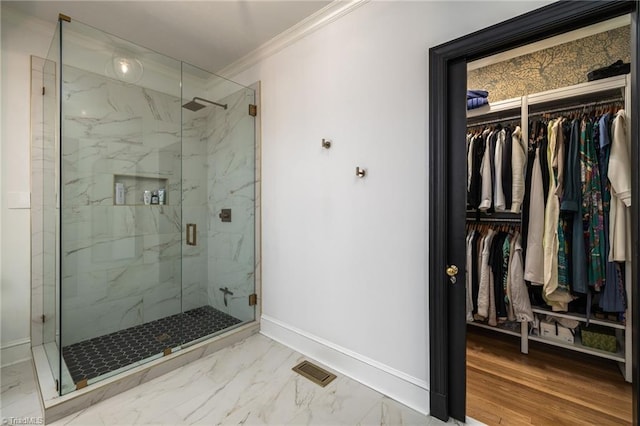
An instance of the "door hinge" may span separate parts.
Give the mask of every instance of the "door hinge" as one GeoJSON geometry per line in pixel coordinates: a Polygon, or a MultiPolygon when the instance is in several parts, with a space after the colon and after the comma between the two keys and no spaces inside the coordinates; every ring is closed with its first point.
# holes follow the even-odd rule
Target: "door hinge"
{"type": "Polygon", "coordinates": [[[249,306],[253,306],[257,304],[257,294],[254,293],[254,294],[249,295],[249,306]]]}
{"type": "Polygon", "coordinates": [[[42,96],[44,96],[46,92],[46,89],[43,85],[42,90],[42,96]]]}
{"type": "Polygon", "coordinates": [[[44,314],[42,316],[41,314],[42,323],[45,323],[46,318],[44,314]]]}
{"type": "Polygon", "coordinates": [[[57,379],[55,379],[55,390],[58,391],[59,391],[59,380],[57,379]]]}
{"type": "Polygon", "coordinates": [[[257,105],[251,104],[249,104],[249,115],[254,117],[257,116],[257,105]]]}

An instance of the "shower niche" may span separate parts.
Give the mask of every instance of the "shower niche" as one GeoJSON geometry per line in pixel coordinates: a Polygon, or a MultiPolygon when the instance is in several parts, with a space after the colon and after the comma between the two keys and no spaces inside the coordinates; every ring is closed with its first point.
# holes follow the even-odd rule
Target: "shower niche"
{"type": "MultiPolygon", "coordinates": [[[[32,344],[39,380],[49,380],[50,384],[42,383],[44,406],[79,398],[94,389],[109,394],[103,387],[162,364],[208,352],[195,350],[239,338],[257,330],[255,298],[259,288],[258,175],[256,118],[247,112],[256,102],[256,91],[196,67],[133,44],[63,16],[58,23],[47,58],[32,58],[32,153],[32,344]],[[220,209],[233,207],[233,223],[222,223],[218,217],[220,209]],[[197,236],[195,245],[187,243],[187,225],[197,236]],[[221,294],[219,288],[227,288],[231,294],[221,294]]],[[[67,412],[59,407],[51,412],[67,412]]]]}
{"type": "Polygon", "coordinates": [[[135,175],[127,175],[115,174],[113,177],[113,185],[114,191],[113,200],[113,204],[118,206],[123,205],[127,206],[138,205],[165,205],[169,204],[166,192],[170,182],[168,178],[164,178],[135,175]],[[161,191],[165,191],[161,199],[159,194],[157,202],[151,203],[151,197],[155,191],[157,193],[161,191]],[[149,197],[148,204],[145,200],[145,192],[148,192],[149,197]],[[118,185],[121,185],[122,196],[118,195],[119,188],[118,185]]]}

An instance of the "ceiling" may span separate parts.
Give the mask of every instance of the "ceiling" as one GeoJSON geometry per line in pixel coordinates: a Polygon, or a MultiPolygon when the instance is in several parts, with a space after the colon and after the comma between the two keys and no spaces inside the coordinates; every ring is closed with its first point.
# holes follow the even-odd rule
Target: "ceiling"
{"type": "Polygon", "coordinates": [[[46,21],[56,23],[59,13],[142,46],[213,72],[218,71],[231,64],[282,32],[331,3],[331,1],[295,0],[269,1],[265,0],[240,1],[236,0],[195,1],[2,1],[3,7],[8,6],[46,21]]]}

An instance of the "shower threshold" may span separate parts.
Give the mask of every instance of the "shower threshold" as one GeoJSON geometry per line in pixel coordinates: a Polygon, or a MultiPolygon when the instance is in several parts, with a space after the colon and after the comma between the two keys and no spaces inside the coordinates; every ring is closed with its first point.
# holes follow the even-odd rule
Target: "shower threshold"
{"type": "Polygon", "coordinates": [[[210,306],[204,306],[181,313],[66,346],[62,348],[63,358],[73,381],[79,389],[94,379],[107,377],[120,372],[129,367],[139,365],[141,361],[156,358],[184,344],[195,342],[239,324],[240,320],[210,306]]]}

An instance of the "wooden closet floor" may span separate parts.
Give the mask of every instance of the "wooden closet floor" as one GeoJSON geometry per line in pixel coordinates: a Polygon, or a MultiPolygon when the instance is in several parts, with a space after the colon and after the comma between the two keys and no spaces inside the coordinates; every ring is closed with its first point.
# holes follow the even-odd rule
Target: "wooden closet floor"
{"type": "Polygon", "coordinates": [[[471,326],[467,328],[467,393],[466,398],[467,416],[491,425],[623,425],[632,423],[632,385],[624,381],[616,362],[553,347],[535,342],[530,342],[529,355],[520,353],[519,346],[520,340],[513,337],[479,329],[471,326]]]}

